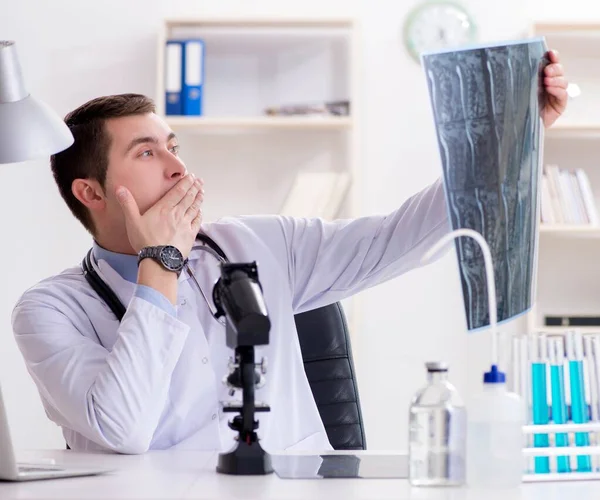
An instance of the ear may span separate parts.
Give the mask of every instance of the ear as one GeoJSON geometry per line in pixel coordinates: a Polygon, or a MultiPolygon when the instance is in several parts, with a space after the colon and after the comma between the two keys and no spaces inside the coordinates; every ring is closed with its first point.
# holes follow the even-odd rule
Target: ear
{"type": "Polygon", "coordinates": [[[103,209],[106,205],[106,201],[105,194],[98,181],[87,179],[75,179],[73,182],[71,187],[73,195],[87,208],[91,211],[97,211],[103,209]]]}

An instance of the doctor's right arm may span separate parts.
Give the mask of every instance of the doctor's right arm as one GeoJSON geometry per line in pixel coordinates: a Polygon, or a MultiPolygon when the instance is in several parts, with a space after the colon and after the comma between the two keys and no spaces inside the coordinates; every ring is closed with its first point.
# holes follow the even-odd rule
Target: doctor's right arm
{"type": "Polygon", "coordinates": [[[181,353],[190,328],[156,305],[138,297],[132,299],[118,329],[118,338],[110,352],[98,343],[82,334],[82,329],[90,330],[94,328],[84,312],[72,308],[69,314],[65,313],[65,303],[56,291],[36,287],[26,292],[15,308],[12,317],[15,337],[30,372],[56,423],[72,430],[103,447],[119,453],[135,454],[147,452],[167,399],[172,373],[181,353]]]}
{"type": "MultiPolygon", "coordinates": [[[[120,453],[142,453],[148,450],[167,400],[172,374],[183,348],[189,328],[172,314],[172,309],[161,304],[157,297],[164,297],[173,305],[177,297],[177,276],[145,258],[139,265],[137,289],[118,328],[117,339],[110,352],[88,336],[95,328],[83,309],[83,304],[72,298],[68,285],[63,282],[54,286],[40,285],[25,293],[13,311],[13,331],[28,368],[55,422],[82,435],[103,447],[120,453]]],[[[124,215],[127,233],[133,251],[138,253],[142,247],[166,244],[174,245],[187,257],[201,223],[202,182],[189,173],[180,179],[160,200],[142,214],[132,194],[124,187],[117,187],[116,193],[124,215]]],[[[94,305],[88,303],[86,309],[91,310],[94,305]]],[[[97,300],[93,295],[88,301],[97,300]]]]}

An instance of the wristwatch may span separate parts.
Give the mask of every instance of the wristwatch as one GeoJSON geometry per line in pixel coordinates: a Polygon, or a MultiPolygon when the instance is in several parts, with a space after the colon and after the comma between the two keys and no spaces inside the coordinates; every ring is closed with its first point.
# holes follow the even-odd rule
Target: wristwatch
{"type": "Polygon", "coordinates": [[[176,272],[178,277],[187,260],[183,258],[181,251],[174,246],[170,245],[162,245],[160,246],[149,246],[141,249],[138,254],[138,266],[143,259],[150,258],[158,262],[166,269],[170,271],[176,272]]]}

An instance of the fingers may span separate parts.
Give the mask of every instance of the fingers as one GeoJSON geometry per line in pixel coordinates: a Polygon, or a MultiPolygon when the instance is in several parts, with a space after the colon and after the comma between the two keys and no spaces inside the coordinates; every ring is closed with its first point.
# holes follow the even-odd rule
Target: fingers
{"type": "Polygon", "coordinates": [[[544,70],[544,76],[549,77],[562,77],[564,74],[564,69],[561,63],[555,63],[554,64],[550,64],[545,67],[544,70]]]}
{"type": "Polygon", "coordinates": [[[194,218],[191,223],[192,231],[193,229],[194,234],[198,232],[200,228],[202,221],[202,210],[200,209],[198,213],[194,218]]]}
{"type": "Polygon", "coordinates": [[[558,63],[559,61],[559,54],[557,50],[550,50],[548,53],[549,59],[551,63],[558,63]]]}
{"type": "Polygon", "coordinates": [[[547,87],[546,89],[547,93],[555,97],[557,100],[560,107],[566,107],[568,100],[568,94],[566,89],[559,87],[547,87]]]}
{"type": "Polygon", "coordinates": [[[560,62],[559,53],[555,50],[548,51],[548,56],[550,63],[544,69],[544,83],[545,91],[551,96],[552,106],[554,108],[560,113],[565,109],[568,101],[568,93],[566,89],[568,88],[568,82],[564,75],[564,69],[560,62]]]}
{"type": "Polygon", "coordinates": [[[176,209],[176,213],[179,217],[183,216],[189,207],[194,203],[196,196],[199,191],[199,186],[195,181],[194,184],[190,187],[185,195],[175,208],[176,209]]]}
{"type": "Polygon", "coordinates": [[[566,78],[562,77],[545,77],[544,79],[544,83],[546,86],[546,88],[555,87],[566,89],[567,89],[568,85],[566,78]]]}
{"type": "Polygon", "coordinates": [[[116,191],[116,196],[126,218],[132,220],[139,218],[140,216],[139,208],[135,200],[127,188],[120,186],[116,191]]]}
{"type": "Polygon", "coordinates": [[[179,203],[176,208],[176,212],[178,217],[183,217],[186,212],[195,201],[198,194],[202,188],[202,184],[200,180],[196,180],[192,186],[188,191],[184,197],[179,203]]]}
{"type": "Polygon", "coordinates": [[[194,185],[195,179],[196,181],[195,175],[190,173],[184,177],[163,196],[161,202],[172,208],[178,205],[185,197],[190,189],[194,185]]]}
{"type": "Polygon", "coordinates": [[[191,205],[187,209],[184,217],[191,221],[196,217],[199,212],[201,213],[201,207],[204,197],[204,191],[201,187],[191,205]]]}

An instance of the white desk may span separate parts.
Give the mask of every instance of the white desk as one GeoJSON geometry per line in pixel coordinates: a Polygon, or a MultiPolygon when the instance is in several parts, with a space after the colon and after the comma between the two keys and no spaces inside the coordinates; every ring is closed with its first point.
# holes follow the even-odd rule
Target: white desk
{"type": "Polygon", "coordinates": [[[275,473],[265,476],[229,476],[216,473],[217,455],[210,453],[175,451],[153,452],[136,456],[93,454],[82,454],[64,450],[58,451],[23,452],[18,454],[19,461],[30,461],[54,459],[57,464],[90,465],[117,469],[111,474],[93,477],[60,479],[18,483],[0,482],[0,500],[23,499],[205,499],[306,499],[311,500],[344,498],[351,499],[478,500],[559,500],[570,499],[583,500],[600,498],[600,481],[590,481],[523,484],[518,490],[485,492],[464,488],[411,488],[406,480],[388,479],[377,480],[367,479],[347,479],[295,480],[279,479],[275,473]]]}

